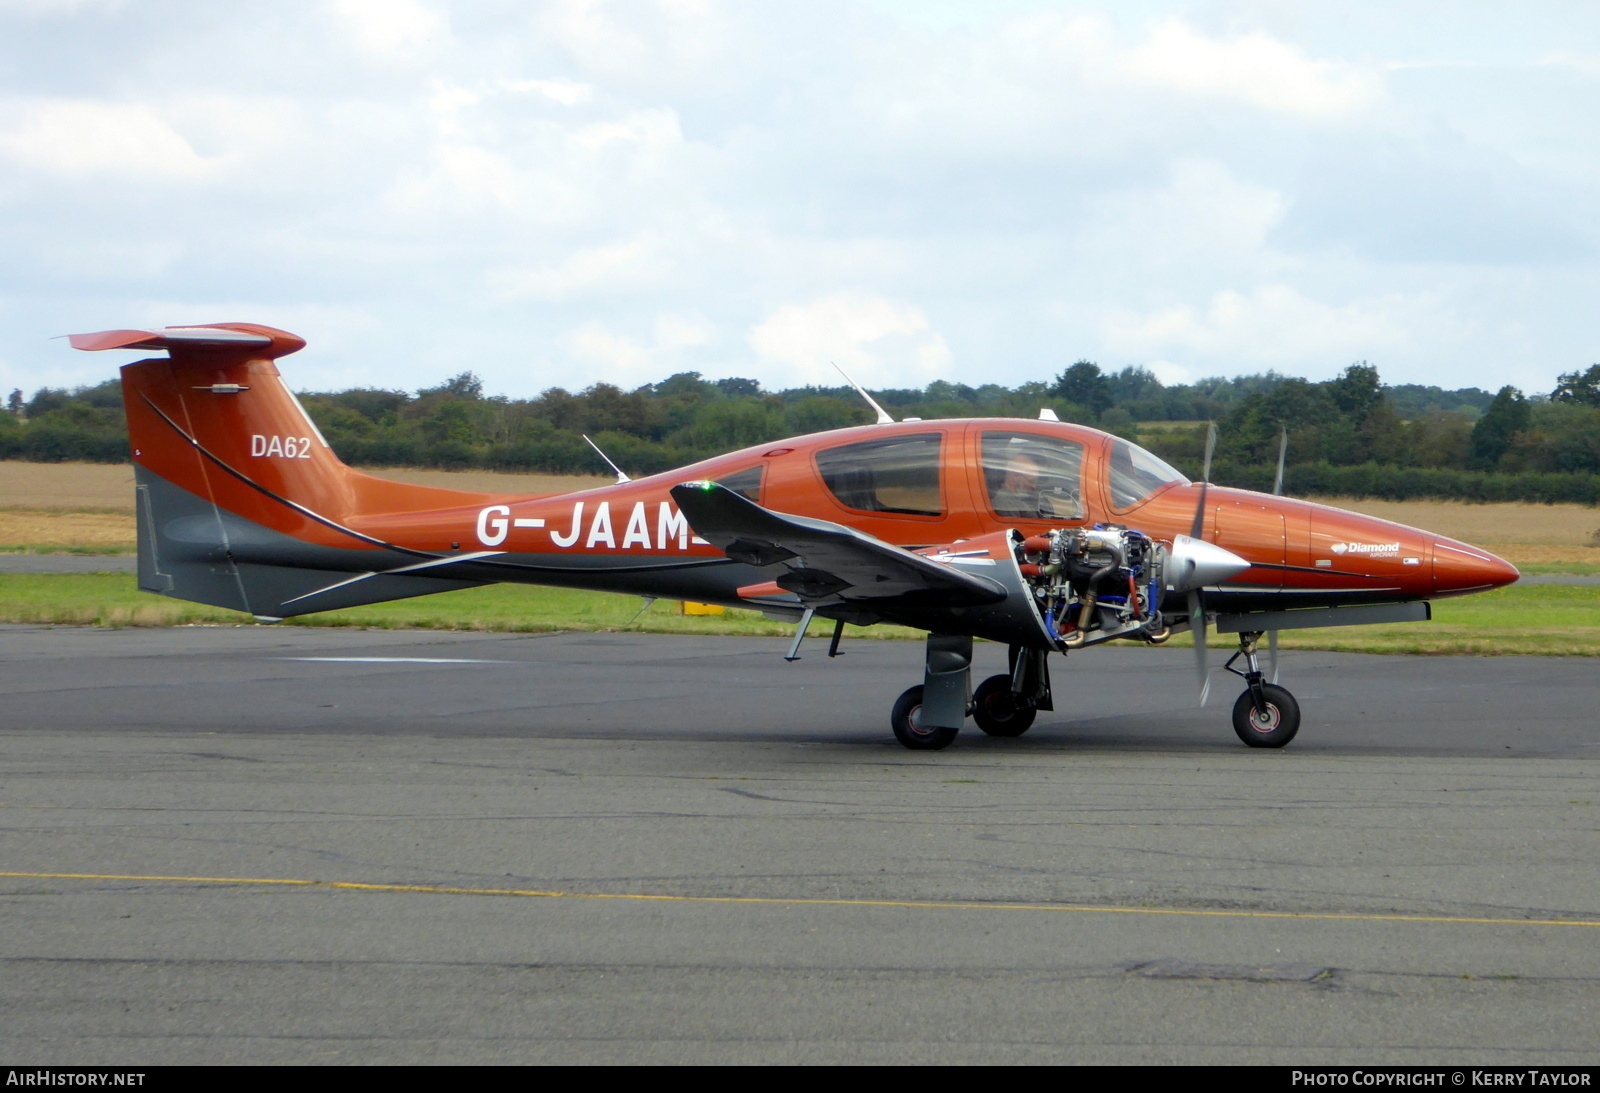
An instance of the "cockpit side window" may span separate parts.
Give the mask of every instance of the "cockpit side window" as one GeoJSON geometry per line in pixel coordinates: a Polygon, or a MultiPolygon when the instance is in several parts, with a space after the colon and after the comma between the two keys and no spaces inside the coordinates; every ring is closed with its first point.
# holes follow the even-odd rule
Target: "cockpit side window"
{"type": "Polygon", "coordinates": [[[1119,510],[1127,509],[1165,486],[1176,484],[1189,485],[1189,480],[1156,456],[1134,444],[1118,439],[1112,443],[1109,462],[1109,484],[1113,507],[1119,510]]]}
{"type": "Polygon", "coordinates": [[[718,478],[717,483],[759,505],[761,489],[765,466],[760,464],[753,467],[718,478]]]}
{"type": "Polygon", "coordinates": [[[1081,482],[1084,445],[1064,438],[1030,433],[985,431],[980,439],[984,481],[992,510],[1001,518],[1075,520],[1085,518],[1081,482]]]}
{"type": "Polygon", "coordinates": [[[817,453],[816,464],[826,486],[840,504],[853,510],[903,515],[940,516],[945,512],[940,487],[940,451],[942,434],[932,433],[892,437],[829,448],[817,453]]]}

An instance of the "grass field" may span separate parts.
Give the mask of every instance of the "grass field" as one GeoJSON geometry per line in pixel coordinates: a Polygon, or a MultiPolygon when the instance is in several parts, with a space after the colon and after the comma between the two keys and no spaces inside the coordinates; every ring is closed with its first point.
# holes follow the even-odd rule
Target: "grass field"
{"type": "MultiPolygon", "coordinates": [[[[633,630],[642,632],[790,636],[794,628],[747,611],[730,611],[722,616],[682,616],[673,602],[657,601],[646,609],[638,597],[527,586],[500,585],[294,618],[282,626],[405,628],[524,632],[633,630]]],[[[1600,655],[1600,594],[1592,588],[1551,585],[1528,585],[1434,603],[1434,620],[1428,623],[1291,631],[1282,634],[1282,648],[1438,655],[1600,655]]],[[[140,592],[131,575],[104,573],[63,575],[0,574],[0,622],[107,626],[111,627],[249,623],[248,615],[140,592]]],[[[846,628],[849,638],[921,638],[920,632],[897,627],[846,628]]],[[[809,633],[826,637],[832,623],[816,622],[809,633]]],[[[1230,639],[1213,634],[1212,645],[1219,650],[1233,645],[1230,639]]],[[[1169,645],[1188,645],[1188,635],[1179,635],[1169,645]]]]}
{"type": "MultiPolygon", "coordinates": [[[[127,554],[135,551],[133,470],[130,465],[73,463],[45,464],[0,460],[0,553],[30,553],[127,554]]],[[[373,474],[414,484],[464,490],[526,494],[566,492],[610,484],[615,479],[605,476],[506,474],[467,471],[461,472],[408,468],[363,468],[373,474]]]]}
{"type": "MultiPolygon", "coordinates": [[[[656,601],[647,608],[640,597],[521,585],[496,585],[295,618],[283,624],[300,626],[444,629],[516,632],[631,630],[651,632],[776,636],[792,636],[794,625],[768,620],[754,611],[730,611],[721,616],[684,616],[675,601],[656,601]]],[[[148,626],[249,623],[250,617],[241,613],[138,591],[133,575],[112,573],[54,575],[0,574],[0,622],[112,626],[148,626]]],[[[921,635],[901,627],[848,628],[856,636],[891,638],[921,635]]],[[[832,624],[818,621],[808,633],[830,634],[832,624]]]]}

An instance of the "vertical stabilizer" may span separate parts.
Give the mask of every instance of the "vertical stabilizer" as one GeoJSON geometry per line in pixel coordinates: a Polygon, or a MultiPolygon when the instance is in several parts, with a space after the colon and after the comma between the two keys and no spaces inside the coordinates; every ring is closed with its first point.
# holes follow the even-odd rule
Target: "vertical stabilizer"
{"type": "Polygon", "coordinates": [[[375,500],[386,509],[439,508],[477,495],[390,483],[354,471],[340,461],[279,375],[275,360],[304,346],[302,338],[254,323],[157,329],[123,330],[72,336],[77,349],[165,349],[170,357],[140,360],[120,370],[136,481],[140,587],[145,590],[274,618],[466,587],[477,582],[452,579],[441,566],[430,567],[428,577],[388,577],[385,572],[436,557],[432,552],[387,543],[350,528],[350,518],[375,500]]]}

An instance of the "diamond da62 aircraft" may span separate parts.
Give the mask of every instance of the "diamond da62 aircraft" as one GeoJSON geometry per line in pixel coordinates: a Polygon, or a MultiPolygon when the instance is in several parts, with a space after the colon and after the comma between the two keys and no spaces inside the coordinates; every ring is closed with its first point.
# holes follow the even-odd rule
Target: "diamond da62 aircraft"
{"type": "Polygon", "coordinates": [[[752,608],[799,624],[791,658],[813,616],[834,620],[832,655],[844,624],[895,623],[927,631],[924,680],[900,696],[890,718],[897,739],[912,749],[947,747],[970,715],[986,734],[1016,737],[1053,704],[1047,657],[1120,639],[1159,643],[1178,630],[1193,630],[1201,679],[1205,678],[1205,628],[1237,635],[1240,649],[1225,666],[1246,682],[1232,709],[1235,732],[1249,746],[1280,747],[1294,737],[1301,719],[1295,699],[1260,670],[1257,641],[1285,629],[1427,619],[1430,600],[1491,589],[1518,579],[1513,566],[1480,549],[1416,529],[1280,496],[1195,484],[1134,443],[1089,428],[1047,420],[987,419],[892,422],[880,409],[878,423],[759,445],[649,478],[561,495],[511,496],[401,484],[353,470],[339,460],[281,379],[275,361],[305,346],[301,338],[265,325],[227,323],[73,335],[75,348],[166,350],[120,369],[137,486],[138,586],[147,591],[242,611],[269,620],[498,582],[546,584],[752,608]],[[1010,671],[970,686],[974,636],[1008,645],[1010,671]]]}

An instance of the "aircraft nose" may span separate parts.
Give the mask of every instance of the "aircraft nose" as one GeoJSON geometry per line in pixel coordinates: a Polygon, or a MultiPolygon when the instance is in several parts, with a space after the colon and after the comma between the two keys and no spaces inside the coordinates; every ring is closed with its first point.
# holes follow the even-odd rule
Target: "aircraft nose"
{"type": "Polygon", "coordinates": [[[1520,573],[1514,566],[1502,559],[1479,548],[1447,538],[1436,538],[1433,547],[1433,575],[1436,594],[1445,594],[1483,591],[1508,585],[1519,579],[1520,573]]]}

